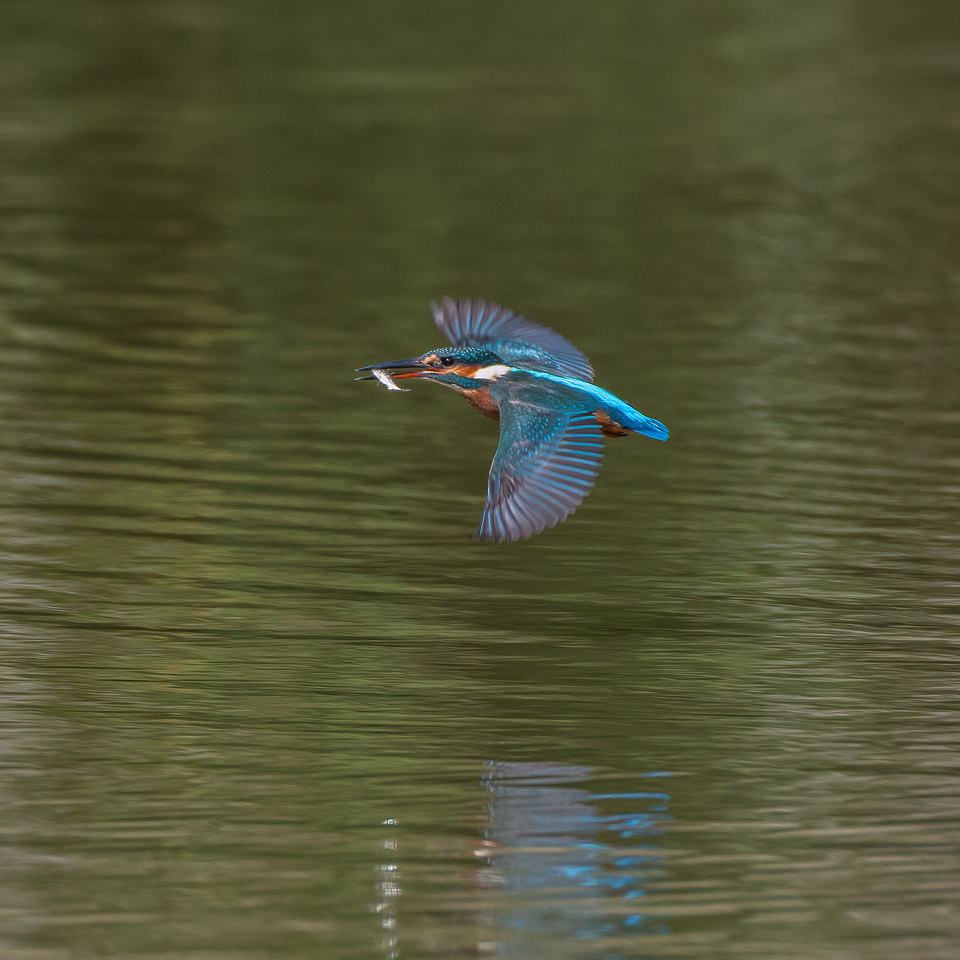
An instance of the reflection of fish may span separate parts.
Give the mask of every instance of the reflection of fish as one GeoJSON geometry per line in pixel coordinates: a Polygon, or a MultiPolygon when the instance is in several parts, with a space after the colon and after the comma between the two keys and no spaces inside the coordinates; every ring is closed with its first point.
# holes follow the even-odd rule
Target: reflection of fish
{"type": "Polygon", "coordinates": [[[384,385],[389,390],[404,392],[411,392],[396,385],[396,384],[389,374],[380,369],[372,369],[372,373],[380,383],[384,385]]]}

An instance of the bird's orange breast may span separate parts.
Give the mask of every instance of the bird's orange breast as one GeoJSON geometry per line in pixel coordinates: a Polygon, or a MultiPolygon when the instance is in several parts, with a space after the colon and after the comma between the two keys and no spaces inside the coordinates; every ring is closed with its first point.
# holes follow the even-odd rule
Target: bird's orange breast
{"type": "Polygon", "coordinates": [[[493,402],[488,387],[481,387],[475,389],[467,390],[463,390],[462,394],[473,407],[484,416],[499,421],[500,417],[499,407],[493,402]]]}

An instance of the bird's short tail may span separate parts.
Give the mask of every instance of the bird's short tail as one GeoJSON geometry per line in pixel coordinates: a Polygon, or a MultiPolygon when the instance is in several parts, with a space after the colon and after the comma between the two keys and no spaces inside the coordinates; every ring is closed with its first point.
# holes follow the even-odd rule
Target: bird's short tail
{"type": "Polygon", "coordinates": [[[664,441],[668,439],[669,432],[665,426],[659,421],[641,415],[636,422],[624,423],[623,425],[636,432],[645,436],[664,441]]]}

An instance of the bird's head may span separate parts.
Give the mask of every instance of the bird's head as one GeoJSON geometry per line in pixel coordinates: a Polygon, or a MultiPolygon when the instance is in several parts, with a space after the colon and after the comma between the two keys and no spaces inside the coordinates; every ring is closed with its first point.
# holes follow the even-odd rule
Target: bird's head
{"type": "MultiPolygon", "coordinates": [[[[358,368],[358,372],[368,370],[388,370],[393,379],[413,378],[431,380],[462,390],[478,389],[508,372],[510,368],[499,356],[482,347],[448,347],[429,351],[420,357],[380,363],[358,368]]],[[[357,378],[367,380],[377,379],[373,376],[357,378]]]]}

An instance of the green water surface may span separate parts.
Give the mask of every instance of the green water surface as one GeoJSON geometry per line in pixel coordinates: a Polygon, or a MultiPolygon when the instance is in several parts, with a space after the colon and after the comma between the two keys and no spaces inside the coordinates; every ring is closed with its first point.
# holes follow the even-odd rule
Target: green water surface
{"type": "Polygon", "coordinates": [[[0,948],[9,960],[385,960],[490,956],[537,960],[940,960],[960,956],[960,592],[960,449],[960,9],[937,1],[491,2],[10,0],[0,8],[0,948]],[[493,299],[559,330],[591,356],[600,383],[672,429],[670,441],[611,440],[595,490],[573,518],[527,543],[474,544],[497,427],[431,384],[400,394],[353,381],[355,367],[440,346],[428,303],[444,295],[493,299]]]}

